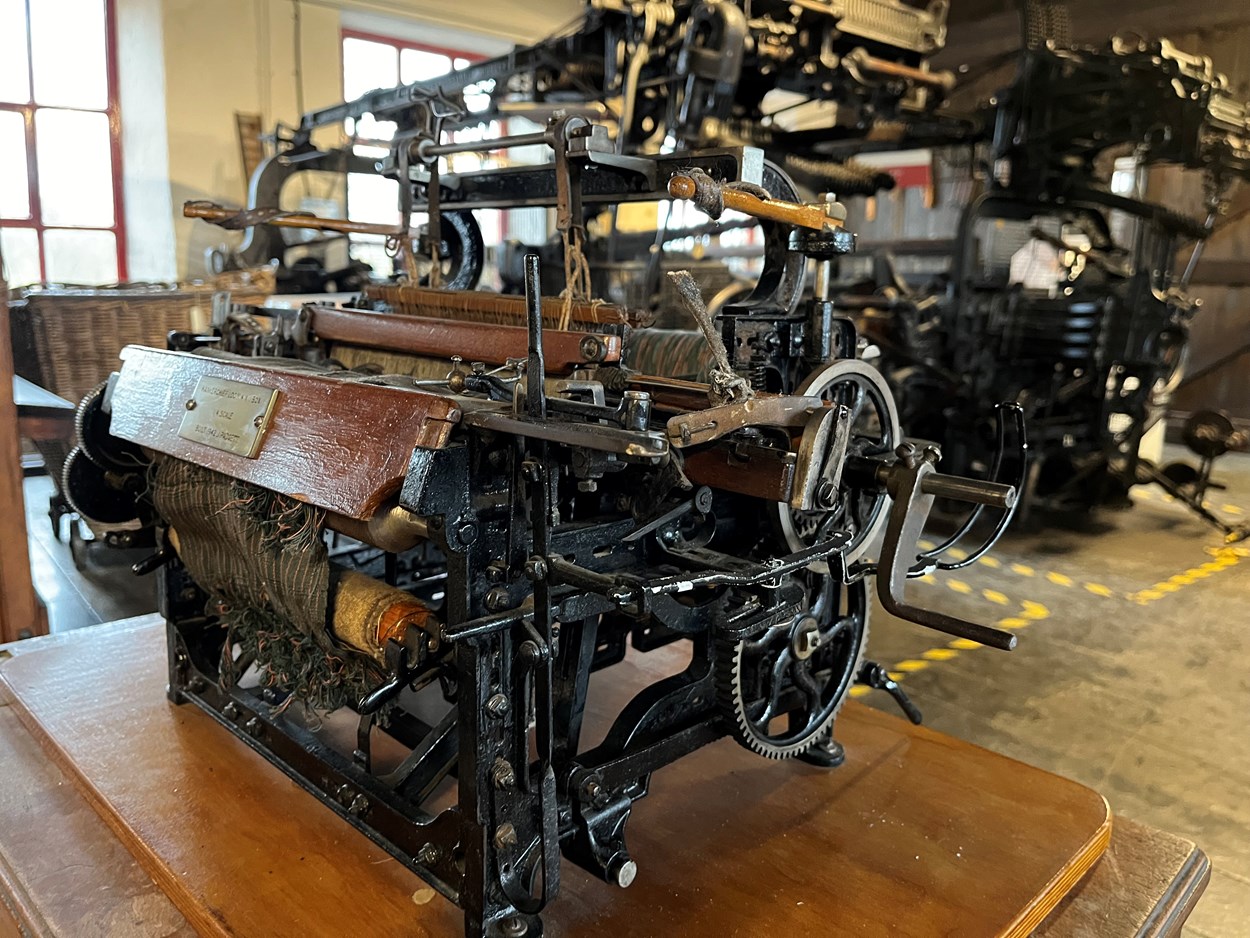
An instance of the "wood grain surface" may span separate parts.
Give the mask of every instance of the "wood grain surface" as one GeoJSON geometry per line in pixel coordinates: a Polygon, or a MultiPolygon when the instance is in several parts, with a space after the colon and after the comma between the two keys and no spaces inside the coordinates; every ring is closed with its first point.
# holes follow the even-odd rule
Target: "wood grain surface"
{"type": "Polygon", "coordinates": [[[32,580],[28,544],[17,412],[7,284],[0,277],[0,529],[4,536],[0,540],[0,642],[14,641],[26,635],[47,633],[46,613],[37,596],[32,580]]]}
{"type": "MultiPolygon", "coordinates": [[[[759,938],[817,935],[967,936],[1023,934],[1049,911],[1103,850],[1111,830],[1106,801],[1090,789],[852,702],[839,719],[838,734],[848,749],[848,763],[834,771],[759,759],[726,739],[654,775],[651,796],[636,805],[628,840],[641,872],[630,890],[615,890],[565,864],[561,895],[547,915],[548,935],[629,938],[677,935],[759,938]]],[[[456,910],[198,710],[171,706],[164,697],[164,630],[157,628],[90,631],[0,664],[0,679],[13,694],[14,708],[194,927],[204,935],[459,935],[462,919],[456,910]]],[[[674,663],[658,652],[594,676],[589,733],[658,666],[674,663]]]]}
{"type": "Polygon", "coordinates": [[[365,519],[400,488],[414,448],[439,448],[445,444],[453,424],[459,419],[459,407],[448,398],[415,390],[359,383],[188,354],[131,346],[122,351],[124,365],[113,393],[111,430],[117,436],[353,518],[365,519]],[[229,379],[279,391],[270,424],[256,458],[248,458],[179,437],[179,427],[201,376],[229,379]]]}
{"type": "MultiPolygon", "coordinates": [[[[310,326],[320,339],[449,360],[453,355],[497,365],[527,356],[528,331],[526,326],[394,314],[314,305],[304,308],[310,317],[310,326]]],[[[543,334],[544,363],[550,372],[564,373],[592,362],[618,362],[621,356],[621,338],[615,335],[548,329],[543,334]],[[584,355],[582,345],[590,340],[597,341],[601,354],[584,355]]]]}
{"type": "Polygon", "coordinates": [[[1038,938],[1065,938],[1069,936],[1100,936],[1110,933],[1138,938],[1170,938],[1181,935],[1183,926],[1210,881],[1211,861],[1193,842],[1118,816],[1111,843],[1080,889],[1070,892],[1034,934],[1038,938]],[[1142,903],[1142,896],[1154,897],[1154,903],[1142,903]]]}

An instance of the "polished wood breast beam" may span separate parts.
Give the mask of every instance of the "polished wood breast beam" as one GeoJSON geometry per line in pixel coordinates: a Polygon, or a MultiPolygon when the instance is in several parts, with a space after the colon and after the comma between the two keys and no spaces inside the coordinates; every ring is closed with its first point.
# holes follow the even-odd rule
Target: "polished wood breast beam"
{"type": "MultiPolygon", "coordinates": [[[[459,356],[466,360],[504,365],[509,359],[524,359],[527,354],[527,328],[519,326],[319,306],[306,307],[311,331],[320,339],[436,358],[459,356]]],[[[587,364],[619,362],[621,354],[621,339],[617,335],[547,329],[543,333],[543,350],[548,369],[566,372],[587,364]]]]}
{"type": "Polygon", "coordinates": [[[122,350],[123,365],[112,396],[111,432],[157,452],[183,459],[350,518],[369,519],[399,491],[415,448],[443,448],[462,411],[453,399],[428,392],[279,369],[191,354],[131,346],[122,350]],[[180,434],[188,407],[204,378],[229,381],[256,388],[258,393],[276,392],[267,424],[253,458],[226,451],[180,434]]]}

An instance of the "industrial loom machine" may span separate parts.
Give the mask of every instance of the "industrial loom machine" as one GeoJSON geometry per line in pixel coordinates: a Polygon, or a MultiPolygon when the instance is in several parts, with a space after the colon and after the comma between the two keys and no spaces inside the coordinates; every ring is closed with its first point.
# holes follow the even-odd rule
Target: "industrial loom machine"
{"type": "MultiPolygon", "coordinates": [[[[1009,650],[1015,635],[911,603],[907,580],[975,562],[1009,524],[1026,460],[1020,408],[999,409],[1000,456],[985,480],[942,474],[938,447],[903,437],[890,387],[861,357],[855,328],[827,295],[831,263],[855,248],[839,202],[803,202],[786,173],[749,145],[653,154],[623,153],[604,126],[578,114],[554,114],[539,133],[474,142],[481,151],[544,145],[551,160],[455,175],[438,160],[468,145],[443,139],[464,111],[437,85],[382,93],[335,109],[335,121],[403,99],[393,151],[376,169],[400,182],[402,225],[390,234],[407,278],[367,288],[355,304],[285,310],[216,303],[212,331],[171,333],[167,348],[127,347],[118,373],[82,403],[65,489],[77,511],[99,523],[147,532],[155,550],[136,570],[156,574],[168,631],[169,699],[199,707],[463,910],[466,936],[538,936],[566,859],[620,889],[642,874],[626,843],[626,821],[658,770],[727,735],[766,759],[798,758],[833,769],[843,758],[833,722],[855,681],[890,692],[914,721],[920,714],[883,669],[864,659],[871,583],[887,612],[950,635],[1009,650]],[[704,382],[629,367],[643,316],[591,295],[582,247],[587,217],[629,201],[690,200],[714,217],[729,209],[759,224],[765,256],[751,292],[713,315],[689,273],[668,272],[675,296],[706,347],[704,382]],[[540,258],[526,255],[522,296],[479,291],[475,209],[551,206],[565,246],[565,289],[544,293],[540,258]],[[589,744],[582,728],[597,682],[620,680],[631,660],[663,651],[682,660],[681,670],[641,688],[589,744]],[[919,544],[934,499],[970,505],[965,522],[932,549],[919,544]],[[414,213],[426,214],[425,235],[410,226],[414,213]]],[[[317,224],[272,210],[218,215],[234,226],[317,224]]]]}

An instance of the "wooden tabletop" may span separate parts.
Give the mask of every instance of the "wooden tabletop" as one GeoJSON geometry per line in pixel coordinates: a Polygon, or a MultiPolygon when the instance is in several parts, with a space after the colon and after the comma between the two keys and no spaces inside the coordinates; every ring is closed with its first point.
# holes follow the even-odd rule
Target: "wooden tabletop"
{"type": "MultiPolygon", "coordinates": [[[[163,695],[164,646],[161,629],[135,621],[33,642],[0,668],[12,706],[0,707],[0,820],[0,891],[30,934],[52,936],[361,934],[378,935],[458,935],[459,912],[196,709],[169,705],[163,695]],[[44,759],[34,737],[57,759],[44,759]]],[[[549,935],[899,935],[1026,933],[1063,897],[1108,830],[1103,799],[1078,785],[867,708],[850,705],[838,723],[850,757],[845,767],[828,773],[793,762],[766,762],[725,740],[655,774],[652,795],[637,805],[629,839],[641,873],[630,890],[613,890],[566,864],[561,895],[546,915],[549,935]]],[[[1205,882],[1206,861],[1191,843],[1117,821],[1114,877],[1105,883],[1102,864],[1042,927],[1046,936],[1078,935],[1092,922],[1099,936],[1174,934],[1205,882]]]]}

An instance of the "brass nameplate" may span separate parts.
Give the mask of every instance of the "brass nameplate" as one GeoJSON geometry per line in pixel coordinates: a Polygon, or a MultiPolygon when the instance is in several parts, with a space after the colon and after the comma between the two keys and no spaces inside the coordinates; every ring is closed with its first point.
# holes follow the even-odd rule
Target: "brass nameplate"
{"type": "Polygon", "coordinates": [[[248,458],[255,458],[258,453],[270,420],[277,394],[277,390],[242,382],[202,375],[198,380],[192,397],[184,403],[185,411],[178,433],[179,437],[248,458]]]}

